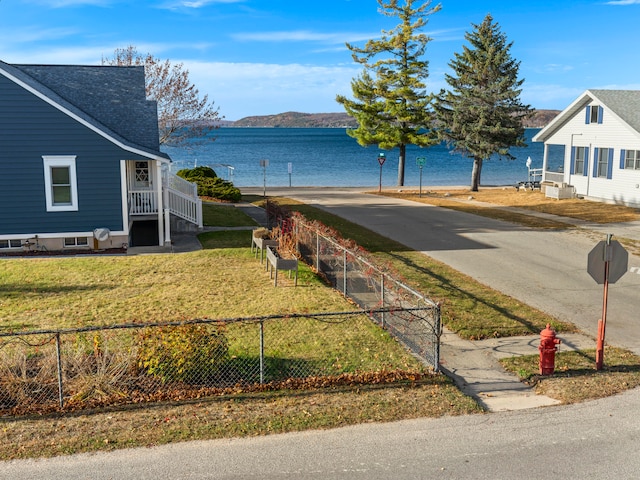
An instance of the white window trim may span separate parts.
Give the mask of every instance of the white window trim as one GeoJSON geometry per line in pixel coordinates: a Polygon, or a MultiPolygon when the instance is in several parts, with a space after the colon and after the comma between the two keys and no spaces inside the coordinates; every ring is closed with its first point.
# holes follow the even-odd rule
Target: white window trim
{"type": "Polygon", "coordinates": [[[76,166],[76,156],[43,156],[45,187],[46,210],[49,212],[72,211],[78,211],[77,185],[76,166]],[[53,202],[52,188],[51,167],[68,167],[70,175],[71,201],[71,205],[54,205],[53,202]]]}

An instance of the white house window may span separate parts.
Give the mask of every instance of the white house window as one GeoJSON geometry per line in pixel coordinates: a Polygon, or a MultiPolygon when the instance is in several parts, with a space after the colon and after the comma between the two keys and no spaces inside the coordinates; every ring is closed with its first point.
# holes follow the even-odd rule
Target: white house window
{"type": "Polygon", "coordinates": [[[64,240],[64,247],[73,247],[88,246],[88,241],[87,237],[66,237],[64,240]]]}
{"type": "Polygon", "coordinates": [[[602,106],[594,105],[590,105],[586,107],[586,113],[585,124],[603,124],[603,113],[604,111],[602,106]]]}
{"type": "Polygon", "coordinates": [[[150,178],[149,163],[146,161],[135,161],[135,175],[134,179],[136,188],[148,188],[150,185],[150,178]]]}
{"type": "Polygon", "coordinates": [[[584,175],[585,159],[585,155],[586,147],[575,147],[574,169],[575,175],[584,175]]]}
{"type": "Polygon", "coordinates": [[[612,178],[609,175],[609,162],[610,152],[609,154],[610,148],[599,148],[597,155],[597,174],[594,176],[606,178],[612,178]]]}
{"type": "Polygon", "coordinates": [[[633,169],[640,170],[640,151],[634,150],[626,150],[624,168],[627,169],[633,169]]]}
{"type": "Polygon", "coordinates": [[[43,156],[45,187],[46,210],[51,212],[60,211],[78,211],[76,168],[76,156],[43,156]]]}

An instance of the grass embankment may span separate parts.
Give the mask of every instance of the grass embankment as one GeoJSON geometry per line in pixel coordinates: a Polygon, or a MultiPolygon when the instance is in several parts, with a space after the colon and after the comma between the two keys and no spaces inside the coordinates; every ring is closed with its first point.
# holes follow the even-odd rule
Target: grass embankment
{"type": "MultiPolygon", "coordinates": [[[[433,298],[443,300],[442,316],[444,324],[464,338],[479,339],[491,336],[508,336],[524,334],[537,334],[550,322],[559,333],[577,331],[573,325],[558,321],[552,317],[487,287],[464,275],[426,256],[408,249],[402,245],[313,207],[288,199],[277,199],[281,204],[334,228],[372,252],[382,261],[388,262],[400,272],[408,282],[433,298]]],[[[640,386],[640,357],[622,349],[606,347],[604,368],[599,372],[595,370],[595,351],[559,352],[556,363],[556,375],[549,377],[539,376],[538,355],[511,358],[500,361],[506,368],[518,375],[524,381],[535,385],[536,391],[567,403],[571,403],[604,397],[640,386]]],[[[627,207],[604,205],[612,208],[611,213],[603,212],[601,218],[609,218],[614,222],[629,220],[627,207]]],[[[585,217],[594,218],[594,213],[589,211],[591,205],[584,205],[582,211],[585,217]]],[[[603,206],[593,207],[600,212],[603,206]]],[[[575,210],[574,215],[580,214],[575,210]]]]}
{"type": "Polygon", "coordinates": [[[374,255],[382,265],[390,265],[404,281],[435,301],[441,302],[443,323],[463,338],[477,340],[486,338],[533,334],[538,334],[549,323],[559,332],[576,332],[575,325],[552,317],[536,309],[486,286],[444,264],[394,241],[324,211],[291,199],[277,198],[277,202],[284,207],[301,213],[311,220],[316,220],[339,231],[346,238],[350,238],[374,255]]]}

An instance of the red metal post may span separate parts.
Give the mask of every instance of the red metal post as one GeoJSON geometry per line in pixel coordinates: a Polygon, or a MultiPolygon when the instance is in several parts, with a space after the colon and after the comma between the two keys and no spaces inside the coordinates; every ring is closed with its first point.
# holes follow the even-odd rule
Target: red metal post
{"type": "Polygon", "coordinates": [[[606,324],[608,294],[609,274],[609,262],[607,259],[605,262],[604,286],[603,299],[603,306],[602,317],[598,323],[598,333],[596,351],[596,370],[602,370],[604,357],[604,348],[606,324]]]}

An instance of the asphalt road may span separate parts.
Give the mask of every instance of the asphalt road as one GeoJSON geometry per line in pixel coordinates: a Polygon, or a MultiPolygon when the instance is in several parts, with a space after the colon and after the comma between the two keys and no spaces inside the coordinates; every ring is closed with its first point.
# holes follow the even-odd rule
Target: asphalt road
{"type": "Polygon", "coordinates": [[[486,479],[637,479],[640,468],[640,391],[634,390],[618,396],[578,405],[434,419],[422,419],[384,424],[367,424],[339,429],[252,438],[178,443],[164,446],[49,459],[0,463],[0,480],[81,480],[134,479],[138,480],[251,479],[331,480],[486,479]]]}
{"type": "MultiPolygon", "coordinates": [[[[268,190],[268,195],[288,196],[318,207],[404,244],[452,267],[487,285],[552,315],[556,318],[574,323],[586,334],[597,337],[597,320],[602,317],[603,297],[603,286],[596,283],[587,272],[587,257],[592,248],[606,237],[601,233],[579,230],[555,231],[541,231],[501,221],[404,200],[365,194],[355,189],[298,188],[268,190]]],[[[627,348],[640,355],[640,273],[640,257],[629,256],[629,273],[609,287],[606,340],[610,344],[627,348]]]]}

